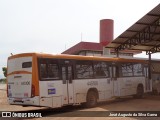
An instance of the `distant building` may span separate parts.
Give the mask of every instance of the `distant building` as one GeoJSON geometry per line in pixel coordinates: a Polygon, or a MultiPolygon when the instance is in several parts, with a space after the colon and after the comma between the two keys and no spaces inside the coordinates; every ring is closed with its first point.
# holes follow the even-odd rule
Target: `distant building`
{"type": "Polygon", "coordinates": [[[97,56],[101,56],[103,53],[103,45],[99,43],[87,42],[79,42],[79,43],[70,48],[62,53],[63,54],[67,54],[78,55],[82,55],[86,56],[90,55],[97,56]]]}
{"type": "MultiPolygon", "coordinates": [[[[99,43],[91,42],[80,42],[72,47],[68,49],[61,53],[64,54],[78,55],[91,56],[100,56],[104,55],[109,56],[116,56],[116,54],[114,50],[105,49],[104,47],[113,40],[113,20],[109,19],[104,19],[100,21],[100,41],[99,43]]],[[[133,50],[131,51],[127,50],[129,51],[124,51],[119,53],[120,56],[124,56],[133,57],[134,54],[142,53],[139,51],[133,51],[133,50]]]]}

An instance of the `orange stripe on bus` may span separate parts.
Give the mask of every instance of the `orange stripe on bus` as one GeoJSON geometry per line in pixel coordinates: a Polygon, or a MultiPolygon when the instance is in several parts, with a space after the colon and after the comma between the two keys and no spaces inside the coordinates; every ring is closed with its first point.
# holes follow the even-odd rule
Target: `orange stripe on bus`
{"type": "Polygon", "coordinates": [[[16,71],[12,72],[6,75],[8,76],[16,74],[32,74],[32,72],[24,71],[16,71]]]}

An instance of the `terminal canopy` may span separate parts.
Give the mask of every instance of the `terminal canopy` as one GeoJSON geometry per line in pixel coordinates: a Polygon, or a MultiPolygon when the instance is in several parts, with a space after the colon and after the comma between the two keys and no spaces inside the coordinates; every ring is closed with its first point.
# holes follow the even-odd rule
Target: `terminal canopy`
{"type": "Polygon", "coordinates": [[[120,52],[118,51],[129,50],[135,50],[146,51],[147,54],[151,54],[153,53],[160,52],[160,4],[157,5],[157,6],[144,16],[129,28],[114,40],[105,47],[107,48],[111,48],[116,50],[114,51],[120,52]]]}

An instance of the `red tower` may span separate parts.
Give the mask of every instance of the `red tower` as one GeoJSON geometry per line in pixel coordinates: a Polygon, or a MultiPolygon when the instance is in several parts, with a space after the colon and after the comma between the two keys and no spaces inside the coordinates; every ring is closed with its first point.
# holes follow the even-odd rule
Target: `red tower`
{"type": "Polygon", "coordinates": [[[114,21],[110,19],[102,19],[104,20],[100,20],[100,43],[104,46],[105,46],[113,40],[113,30],[114,26],[113,25],[114,21]]]}

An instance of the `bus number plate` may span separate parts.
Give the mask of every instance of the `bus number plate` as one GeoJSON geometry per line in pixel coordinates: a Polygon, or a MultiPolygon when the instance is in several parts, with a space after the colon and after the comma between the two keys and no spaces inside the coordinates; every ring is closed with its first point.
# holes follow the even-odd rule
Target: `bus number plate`
{"type": "Polygon", "coordinates": [[[89,86],[94,86],[98,85],[98,81],[90,81],[86,84],[89,86]]]}

